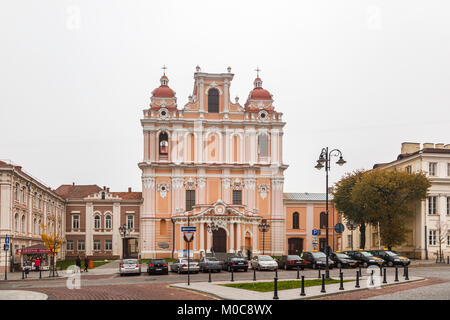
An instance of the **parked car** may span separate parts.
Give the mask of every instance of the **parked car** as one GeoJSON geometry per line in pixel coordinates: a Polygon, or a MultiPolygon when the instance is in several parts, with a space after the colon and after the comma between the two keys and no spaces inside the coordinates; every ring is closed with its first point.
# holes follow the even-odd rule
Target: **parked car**
{"type": "MultiPolygon", "coordinates": [[[[311,251],[309,252],[303,252],[300,257],[304,260],[305,264],[305,266],[313,268],[313,269],[324,268],[326,267],[326,257],[325,253],[318,251],[311,251]]],[[[332,269],[334,264],[334,262],[329,256],[328,261],[328,266],[331,270],[332,269]]]]}
{"type": "Polygon", "coordinates": [[[150,259],[148,263],[147,273],[150,274],[168,274],[168,263],[163,259],[150,259]]]}
{"type": "MultiPolygon", "coordinates": [[[[184,258],[180,258],[175,261],[171,266],[171,271],[176,272],[180,274],[184,272],[188,272],[188,259],[184,258]]],[[[199,265],[198,261],[193,260],[189,260],[189,272],[198,273],[199,273],[199,265]]]]}
{"type": "Polygon", "coordinates": [[[214,257],[203,257],[200,261],[199,265],[200,271],[205,272],[209,272],[210,269],[212,273],[213,272],[215,271],[217,272],[221,272],[223,263],[223,261],[221,261],[214,257]]]}
{"type": "Polygon", "coordinates": [[[295,255],[284,255],[279,258],[277,262],[278,264],[278,268],[283,268],[286,270],[291,269],[295,269],[299,268],[304,271],[305,264],[304,260],[299,257],[301,256],[295,255]]]}
{"type": "Polygon", "coordinates": [[[335,252],[330,255],[330,258],[335,262],[334,266],[338,268],[344,268],[348,267],[349,268],[353,268],[357,267],[357,261],[351,258],[351,257],[344,253],[340,252],[335,252]]]}
{"type": "Polygon", "coordinates": [[[260,271],[263,270],[275,270],[279,267],[278,266],[277,262],[270,256],[266,255],[262,255],[258,256],[255,256],[251,261],[251,267],[260,271]]]}
{"type": "Polygon", "coordinates": [[[239,270],[244,270],[246,273],[248,270],[248,266],[249,268],[248,262],[245,258],[237,257],[231,257],[226,260],[222,266],[223,270],[227,270],[227,271],[231,272],[232,269],[234,271],[239,270]]]}
{"type": "Polygon", "coordinates": [[[376,257],[369,252],[361,250],[357,251],[346,251],[345,253],[353,259],[357,261],[358,265],[366,268],[370,265],[380,266],[384,265],[384,260],[380,258],[376,257]]]}
{"type": "Polygon", "coordinates": [[[372,250],[371,253],[375,256],[381,258],[385,260],[385,264],[390,267],[397,265],[406,266],[410,264],[410,260],[406,257],[402,256],[400,256],[396,253],[392,251],[386,249],[384,250],[372,250]]]}
{"type": "Polygon", "coordinates": [[[121,277],[125,274],[141,274],[141,266],[138,259],[124,259],[120,261],[119,271],[121,277]]]}

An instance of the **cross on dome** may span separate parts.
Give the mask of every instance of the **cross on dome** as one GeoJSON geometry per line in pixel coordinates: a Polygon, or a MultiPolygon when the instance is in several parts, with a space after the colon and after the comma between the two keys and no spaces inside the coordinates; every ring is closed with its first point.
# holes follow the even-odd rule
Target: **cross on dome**
{"type": "Polygon", "coordinates": [[[258,65],[257,68],[255,70],[257,73],[257,78],[259,78],[259,71],[263,71],[260,69],[259,69],[258,65]]]}

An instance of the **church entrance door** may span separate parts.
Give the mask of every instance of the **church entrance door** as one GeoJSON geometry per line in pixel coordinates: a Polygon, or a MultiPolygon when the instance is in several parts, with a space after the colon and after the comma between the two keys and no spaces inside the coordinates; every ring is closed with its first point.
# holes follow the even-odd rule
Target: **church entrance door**
{"type": "Polygon", "coordinates": [[[226,232],[223,228],[219,228],[218,230],[213,232],[213,249],[215,253],[223,253],[227,252],[227,239],[226,232]]]}

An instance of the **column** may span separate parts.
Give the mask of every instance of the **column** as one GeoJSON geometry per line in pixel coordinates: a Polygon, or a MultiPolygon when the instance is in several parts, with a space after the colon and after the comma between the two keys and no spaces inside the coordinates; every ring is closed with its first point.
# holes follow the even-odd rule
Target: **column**
{"type": "Polygon", "coordinates": [[[230,222],[229,224],[230,236],[229,235],[230,243],[230,247],[228,251],[232,253],[234,253],[234,222],[230,222]]]}
{"type": "Polygon", "coordinates": [[[254,223],[252,225],[252,231],[253,235],[252,240],[252,250],[253,254],[255,254],[260,251],[259,250],[257,243],[258,243],[257,240],[258,236],[257,229],[257,225],[258,224],[254,223]]]}
{"type": "Polygon", "coordinates": [[[240,250],[242,245],[241,240],[241,229],[242,225],[241,223],[237,223],[236,242],[236,251],[238,251],[240,250]]]}
{"type": "MultiPolygon", "coordinates": [[[[121,256],[122,254],[122,248],[123,244],[121,238],[120,231],[119,233],[119,228],[121,224],[120,219],[120,203],[115,203],[113,204],[112,225],[112,229],[113,227],[112,234],[113,255],[117,255],[121,256]]],[[[141,244],[144,244],[143,243],[142,230],[141,233],[141,244]]],[[[143,249],[146,250],[146,248],[143,249]]]]}
{"type": "Polygon", "coordinates": [[[204,222],[200,222],[200,231],[199,229],[200,237],[199,236],[200,241],[199,250],[202,251],[204,251],[204,231],[205,233],[204,226],[204,222]]]}
{"type": "Polygon", "coordinates": [[[206,252],[209,253],[211,252],[212,242],[212,236],[211,232],[207,232],[207,245],[206,252]]]}
{"type": "Polygon", "coordinates": [[[93,203],[91,202],[86,204],[85,223],[85,251],[87,256],[92,255],[93,247],[93,236],[92,232],[93,228],[92,224],[93,214],[93,203]]]}

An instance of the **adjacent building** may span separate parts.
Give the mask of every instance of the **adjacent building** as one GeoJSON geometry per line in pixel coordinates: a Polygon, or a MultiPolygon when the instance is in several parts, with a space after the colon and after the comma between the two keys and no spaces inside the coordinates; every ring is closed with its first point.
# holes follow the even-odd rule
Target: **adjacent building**
{"type": "MultiPolygon", "coordinates": [[[[399,170],[414,173],[424,172],[432,183],[428,191],[427,198],[414,206],[414,216],[408,223],[408,230],[405,243],[393,249],[413,258],[422,259],[435,259],[441,247],[445,256],[450,255],[450,145],[427,143],[422,144],[418,143],[403,142],[401,152],[393,162],[376,164],[373,167],[388,170],[399,170]]],[[[383,248],[383,244],[379,238],[377,227],[366,228],[366,249],[374,249],[383,248]]],[[[350,247],[359,248],[359,240],[360,236],[358,229],[352,232],[347,229],[344,235],[344,249],[350,249],[350,247]]]]}

